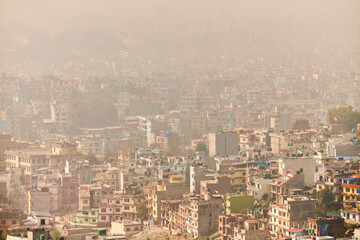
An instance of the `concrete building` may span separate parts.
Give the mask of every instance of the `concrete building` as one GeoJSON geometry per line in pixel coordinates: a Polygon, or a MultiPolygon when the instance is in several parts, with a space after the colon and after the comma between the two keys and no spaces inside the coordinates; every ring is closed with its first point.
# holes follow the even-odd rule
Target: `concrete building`
{"type": "Polygon", "coordinates": [[[269,184],[273,182],[273,180],[272,179],[260,178],[254,178],[247,186],[247,194],[255,196],[255,199],[259,200],[260,199],[266,194],[270,195],[271,185],[269,184]]]}
{"type": "Polygon", "coordinates": [[[279,160],[279,174],[281,174],[289,170],[296,170],[294,171],[302,170],[304,173],[304,178],[305,184],[310,185],[314,185],[315,183],[316,160],[312,158],[302,158],[296,157],[298,158],[290,158],[288,159],[284,158],[279,160]]]}
{"type": "Polygon", "coordinates": [[[130,236],[135,234],[141,231],[142,229],[142,224],[141,222],[137,222],[127,219],[125,219],[121,221],[115,221],[111,222],[111,234],[114,235],[121,235],[130,236]]]}
{"type": "Polygon", "coordinates": [[[336,238],[343,238],[345,235],[345,230],[344,219],[340,218],[317,218],[319,219],[312,218],[308,218],[307,224],[308,222],[308,224],[307,228],[314,231],[311,231],[311,236],[319,237],[322,236],[331,236],[336,238]]]}
{"type": "Polygon", "coordinates": [[[303,189],[305,185],[304,180],[304,172],[300,171],[289,170],[283,174],[280,179],[278,179],[271,183],[270,184],[271,189],[270,190],[270,199],[276,203],[281,203],[286,197],[291,195],[293,193],[292,192],[303,189]]]}
{"type": "Polygon", "coordinates": [[[100,199],[99,212],[99,222],[108,223],[122,219],[122,197],[119,195],[108,195],[110,196],[105,196],[100,199]]]}
{"type": "Polygon", "coordinates": [[[209,155],[212,156],[223,156],[238,155],[238,142],[239,142],[238,138],[239,138],[237,133],[235,132],[221,132],[219,133],[210,133],[209,136],[209,155]]]}
{"type": "Polygon", "coordinates": [[[200,182],[200,195],[205,196],[209,190],[214,193],[222,195],[232,192],[231,179],[229,176],[225,176],[217,175],[216,174],[215,179],[211,180],[204,180],[200,182]]]}
{"type": "Polygon", "coordinates": [[[144,197],[142,195],[128,194],[123,194],[122,197],[122,206],[123,217],[125,218],[134,220],[138,218],[139,212],[138,214],[138,209],[142,202],[144,197]]]}
{"type": "Polygon", "coordinates": [[[246,240],[256,240],[260,239],[265,240],[270,240],[271,238],[270,234],[263,228],[262,229],[259,221],[253,219],[246,215],[240,214],[228,214],[224,215],[219,215],[219,226],[218,231],[221,235],[223,239],[246,240]]]}
{"type": "Polygon", "coordinates": [[[26,175],[31,175],[35,173],[37,169],[47,167],[49,167],[50,152],[45,150],[39,149],[30,149],[32,150],[12,151],[5,151],[6,164],[6,168],[9,170],[13,168],[17,168],[19,167],[24,169],[25,176],[26,175]]]}
{"type": "Polygon", "coordinates": [[[76,221],[76,225],[93,227],[97,226],[97,225],[99,221],[98,209],[94,209],[89,209],[88,211],[84,211],[76,212],[75,217],[76,221]]]}
{"type": "Polygon", "coordinates": [[[28,213],[29,215],[32,211],[39,212],[44,212],[51,213],[53,209],[51,195],[48,188],[42,188],[40,191],[36,189],[29,190],[28,193],[28,213]]]}
{"type": "Polygon", "coordinates": [[[270,206],[268,215],[269,215],[270,232],[274,235],[282,236],[288,230],[292,228],[296,228],[298,229],[306,226],[309,217],[314,217],[315,211],[315,201],[316,200],[301,196],[293,196],[289,197],[281,203],[272,203],[270,206]]]}
{"type": "Polygon", "coordinates": [[[195,198],[190,200],[190,205],[188,205],[188,221],[186,221],[186,231],[195,239],[202,236],[207,236],[212,234],[218,230],[218,224],[219,224],[218,220],[219,216],[222,212],[222,200],[220,196],[211,196],[210,194],[203,198],[195,198]]]}
{"type": "Polygon", "coordinates": [[[100,203],[100,199],[110,195],[111,190],[109,186],[103,185],[105,186],[96,186],[95,184],[87,185],[89,184],[85,185],[81,185],[80,187],[79,196],[79,211],[89,211],[89,210],[94,208],[98,208],[100,203]]]}
{"type": "Polygon", "coordinates": [[[72,174],[62,174],[60,177],[61,182],[60,187],[61,185],[61,194],[62,204],[64,207],[68,207],[72,208],[77,209],[78,205],[79,189],[78,191],[79,184],[77,179],[73,179],[71,175],[72,174]]]}
{"type": "Polygon", "coordinates": [[[346,202],[360,201],[360,177],[356,175],[353,175],[353,176],[345,178],[342,179],[342,185],[341,183],[342,191],[343,201],[346,202]]]}
{"type": "MultiPolygon", "coordinates": [[[[342,195],[343,191],[342,183],[342,179],[346,179],[352,175],[353,174],[349,172],[349,169],[343,168],[338,169],[324,168],[325,171],[318,175],[318,179],[316,182],[316,190],[319,191],[326,188],[327,186],[334,194],[336,202],[337,201],[341,201],[343,197],[342,195]]],[[[318,167],[319,170],[323,168],[318,167]]]]}
{"type": "Polygon", "coordinates": [[[13,208],[0,208],[0,228],[5,227],[5,228],[10,227],[14,225],[21,223],[19,222],[26,218],[26,216],[23,211],[24,210],[13,208]]]}
{"type": "Polygon", "coordinates": [[[100,136],[96,135],[87,135],[85,136],[81,136],[76,142],[78,151],[84,154],[91,153],[95,154],[96,155],[100,153],[100,136]]]}
{"type": "Polygon", "coordinates": [[[144,188],[144,194],[146,194],[146,202],[148,210],[148,215],[149,219],[154,221],[154,224],[160,224],[161,222],[161,201],[164,200],[170,199],[170,198],[174,200],[183,198],[184,190],[184,184],[181,180],[181,182],[169,183],[164,183],[166,184],[161,183],[154,186],[155,185],[149,186],[144,188]]]}
{"type": "Polygon", "coordinates": [[[181,200],[162,200],[161,205],[161,226],[167,227],[169,230],[176,229],[176,220],[177,214],[179,211],[179,205],[183,203],[185,201],[181,200]]]}
{"type": "Polygon", "coordinates": [[[213,179],[214,174],[209,174],[209,172],[207,168],[206,168],[202,165],[191,165],[190,168],[190,192],[194,194],[200,194],[200,182],[204,180],[208,180],[213,179]]]}
{"type": "Polygon", "coordinates": [[[6,166],[6,162],[5,151],[10,151],[14,150],[14,151],[18,150],[25,149],[28,147],[28,143],[26,142],[21,142],[13,140],[10,134],[2,133],[0,133],[0,171],[1,171],[5,170],[6,166]]]}

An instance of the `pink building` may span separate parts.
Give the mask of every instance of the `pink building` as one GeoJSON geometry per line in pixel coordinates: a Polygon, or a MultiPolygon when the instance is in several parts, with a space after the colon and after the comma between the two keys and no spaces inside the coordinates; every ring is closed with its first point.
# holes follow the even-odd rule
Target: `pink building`
{"type": "Polygon", "coordinates": [[[62,174],[61,177],[61,185],[62,205],[65,206],[69,206],[73,208],[77,208],[78,206],[78,191],[79,193],[78,186],[79,188],[78,182],[77,180],[72,178],[71,175],[72,174],[62,174]]]}
{"type": "Polygon", "coordinates": [[[121,220],[123,215],[122,210],[122,203],[121,196],[119,195],[107,195],[109,196],[105,196],[100,199],[99,210],[99,222],[108,223],[119,220],[121,220]]]}

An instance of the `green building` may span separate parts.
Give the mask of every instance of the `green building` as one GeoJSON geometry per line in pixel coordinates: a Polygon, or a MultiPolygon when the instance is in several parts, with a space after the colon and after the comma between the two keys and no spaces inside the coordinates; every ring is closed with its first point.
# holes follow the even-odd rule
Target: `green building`
{"type": "Polygon", "coordinates": [[[93,209],[89,211],[85,211],[77,212],[76,215],[76,225],[83,226],[97,226],[99,218],[98,211],[97,209],[93,209]]]}

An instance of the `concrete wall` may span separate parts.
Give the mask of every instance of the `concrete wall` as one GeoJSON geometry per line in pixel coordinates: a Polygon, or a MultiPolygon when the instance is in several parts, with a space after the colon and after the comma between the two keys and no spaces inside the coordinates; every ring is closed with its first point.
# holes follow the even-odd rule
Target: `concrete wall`
{"type": "Polygon", "coordinates": [[[238,153],[238,134],[234,132],[227,132],[223,133],[210,133],[209,136],[209,155],[212,156],[218,155],[219,156],[224,156],[237,155],[238,153]]]}
{"type": "Polygon", "coordinates": [[[314,185],[315,183],[315,178],[316,160],[311,158],[291,158],[289,159],[283,159],[279,162],[283,162],[281,164],[281,168],[282,168],[284,172],[288,170],[292,170],[299,171],[297,170],[303,169],[304,175],[304,180],[306,185],[314,185]]]}

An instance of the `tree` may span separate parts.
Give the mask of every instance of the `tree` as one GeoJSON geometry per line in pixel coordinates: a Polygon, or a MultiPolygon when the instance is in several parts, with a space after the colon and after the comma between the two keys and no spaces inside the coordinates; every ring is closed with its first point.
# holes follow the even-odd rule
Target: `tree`
{"type": "Polygon", "coordinates": [[[202,151],[206,153],[207,155],[208,151],[206,144],[203,142],[199,142],[196,146],[195,151],[197,152],[202,151]]]}
{"type": "Polygon", "coordinates": [[[326,212],[334,211],[338,211],[341,207],[341,204],[336,202],[335,201],[335,197],[333,193],[330,189],[331,188],[327,187],[317,192],[316,196],[315,213],[316,217],[321,217],[326,215],[326,212]]]}
{"type": "Polygon", "coordinates": [[[88,152],[86,155],[86,160],[88,160],[90,164],[97,164],[98,162],[98,160],[96,156],[93,152],[88,152]]]}
{"type": "Polygon", "coordinates": [[[148,210],[147,209],[145,204],[143,203],[140,204],[140,205],[136,207],[136,210],[138,214],[138,217],[143,220],[146,219],[147,219],[148,210]]]}
{"type": "Polygon", "coordinates": [[[69,105],[70,113],[72,117],[72,123],[77,127],[100,127],[109,126],[115,124],[117,120],[117,111],[114,105],[114,101],[110,98],[102,96],[82,96],[74,99],[69,105]]]}
{"type": "Polygon", "coordinates": [[[310,128],[310,124],[309,124],[308,120],[304,119],[297,119],[294,124],[293,123],[292,129],[297,130],[303,130],[308,129],[310,128]]]}
{"type": "Polygon", "coordinates": [[[355,128],[358,123],[360,123],[360,112],[356,111],[354,111],[352,106],[347,106],[349,107],[339,107],[333,108],[328,110],[327,119],[328,123],[333,124],[341,124],[344,128],[344,130],[349,131],[354,128],[355,128]]]}
{"type": "Polygon", "coordinates": [[[268,195],[266,192],[265,195],[264,193],[261,199],[265,201],[267,201],[269,196],[268,195]]]}
{"type": "Polygon", "coordinates": [[[60,231],[55,229],[56,230],[52,230],[50,233],[51,238],[54,240],[59,240],[61,236],[61,232],[60,231]]]}

